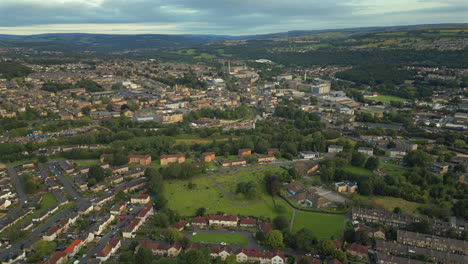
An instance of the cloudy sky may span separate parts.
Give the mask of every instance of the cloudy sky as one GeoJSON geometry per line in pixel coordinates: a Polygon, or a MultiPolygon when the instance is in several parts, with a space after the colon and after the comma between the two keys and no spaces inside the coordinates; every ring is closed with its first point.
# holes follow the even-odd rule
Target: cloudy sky
{"type": "Polygon", "coordinates": [[[58,33],[75,32],[88,33],[129,34],[215,34],[234,35],[259,34],[285,31],[377,26],[405,25],[435,23],[467,23],[468,5],[467,0],[291,0],[0,0],[0,34],[23,34],[58,33]]]}

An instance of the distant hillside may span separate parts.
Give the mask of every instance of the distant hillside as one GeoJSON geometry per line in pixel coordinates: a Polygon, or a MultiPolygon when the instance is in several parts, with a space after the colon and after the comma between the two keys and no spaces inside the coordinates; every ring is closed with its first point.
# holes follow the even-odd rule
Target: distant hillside
{"type": "Polygon", "coordinates": [[[41,35],[22,36],[8,35],[0,35],[0,46],[10,46],[34,48],[40,50],[49,50],[52,48],[61,51],[78,51],[83,50],[106,51],[124,50],[147,49],[173,48],[194,46],[210,42],[221,41],[235,38],[236,37],[208,35],[157,35],[153,34],[143,35],[116,35],[94,34],[43,34],[41,35]]]}

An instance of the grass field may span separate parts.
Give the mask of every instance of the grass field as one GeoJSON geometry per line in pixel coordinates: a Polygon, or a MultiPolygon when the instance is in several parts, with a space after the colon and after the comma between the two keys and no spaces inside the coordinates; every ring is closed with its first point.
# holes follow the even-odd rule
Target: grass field
{"type": "Polygon", "coordinates": [[[385,163],[381,162],[379,168],[391,176],[397,176],[401,175],[405,172],[405,168],[401,166],[385,163]]]}
{"type": "MultiPolygon", "coordinates": [[[[209,176],[203,176],[189,180],[196,185],[195,189],[189,190],[187,186],[189,181],[176,180],[168,181],[165,185],[164,192],[165,196],[168,200],[168,207],[173,209],[183,216],[193,216],[198,208],[205,207],[208,214],[214,214],[218,212],[222,212],[235,215],[240,214],[245,216],[268,217],[274,218],[279,215],[283,215],[290,219],[292,211],[288,205],[283,201],[279,199],[275,202],[285,208],[284,212],[278,212],[272,199],[266,192],[263,184],[259,198],[251,201],[242,199],[235,195],[234,190],[238,182],[251,180],[260,181],[263,179],[263,172],[269,169],[258,167],[256,168],[249,168],[249,171],[241,170],[221,175],[214,175],[215,181],[209,176]]],[[[282,170],[277,167],[270,170],[282,170]]]]}
{"type": "Polygon", "coordinates": [[[417,213],[417,208],[423,206],[424,204],[417,203],[404,200],[405,199],[391,197],[387,197],[375,196],[377,197],[373,197],[367,201],[370,204],[384,209],[388,211],[393,211],[395,207],[399,207],[402,209],[403,213],[413,215],[419,215],[418,211],[417,213]]]}
{"type": "Polygon", "coordinates": [[[219,243],[223,242],[231,244],[245,245],[249,242],[248,241],[244,234],[232,233],[200,233],[193,236],[189,238],[193,242],[219,243]]]}
{"type": "Polygon", "coordinates": [[[391,101],[398,102],[405,102],[406,100],[406,99],[394,96],[384,95],[379,95],[375,97],[371,97],[367,98],[367,99],[380,102],[386,103],[390,103],[391,101]]]}
{"type": "Polygon", "coordinates": [[[345,171],[348,171],[355,174],[366,175],[370,176],[374,174],[369,170],[364,168],[362,168],[348,165],[343,167],[345,171]]]}
{"type": "Polygon", "coordinates": [[[99,164],[99,160],[79,160],[75,161],[75,164],[79,167],[86,167],[95,165],[99,164]]]}
{"type": "Polygon", "coordinates": [[[337,238],[341,237],[343,230],[343,222],[346,218],[343,216],[331,215],[315,213],[303,212],[296,212],[296,214],[293,229],[294,233],[302,228],[307,228],[313,231],[313,232],[317,237],[319,239],[326,239],[332,237],[337,238]]]}

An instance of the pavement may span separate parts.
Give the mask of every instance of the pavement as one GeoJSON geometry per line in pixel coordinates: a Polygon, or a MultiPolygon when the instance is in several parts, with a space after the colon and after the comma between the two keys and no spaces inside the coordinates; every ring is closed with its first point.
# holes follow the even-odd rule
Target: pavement
{"type": "Polygon", "coordinates": [[[2,225],[2,221],[7,219],[9,222],[9,219],[14,219],[20,216],[20,213],[26,203],[27,199],[27,196],[22,183],[20,177],[17,173],[14,167],[10,165],[10,166],[6,167],[11,180],[11,182],[15,189],[17,195],[18,201],[17,205],[14,208],[10,209],[8,213],[1,218],[0,223],[2,225]]]}

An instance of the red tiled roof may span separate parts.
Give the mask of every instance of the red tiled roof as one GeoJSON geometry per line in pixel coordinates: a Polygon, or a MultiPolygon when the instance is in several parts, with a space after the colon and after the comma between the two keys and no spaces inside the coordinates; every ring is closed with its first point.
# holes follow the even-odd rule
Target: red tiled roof
{"type": "Polygon", "coordinates": [[[209,218],[209,220],[222,221],[236,221],[237,223],[238,219],[237,216],[229,215],[210,215],[209,218]]]}
{"type": "Polygon", "coordinates": [[[259,226],[262,231],[262,232],[266,234],[273,230],[272,226],[267,222],[261,222],[259,226]]]}
{"type": "Polygon", "coordinates": [[[204,157],[207,156],[215,155],[215,153],[213,152],[204,152],[206,153],[202,153],[203,158],[204,157]]]}
{"type": "Polygon", "coordinates": [[[73,253],[75,249],[75,247],[81,243],[83,241],[81,240],[74,240],[64,251],[64,252],[69,253],[73,253]]]}
{"type": "Polygon", "coordinates": [[[149,205],[147,205],[138,213],[137,217],[142,218],[146,216],[150,210],[151,210],[152,206],[148,204],[149,205]]]}
{"type": "Polygon", "coordinates": [[[343,245],[342,241],[336,240],[331,240],[335,245],[337,249],[342,249],[342,245],[343,245]]]}
{"type": "Polygon", "coordinates": [[[176,158],[185,157],[185,154],[183,153],[179,153],[179,154],[163,155],[160,156],[160,160],[161,159],[171,158],[178,157],[176,158]]]}
{"type": "Polygon", "coordinates": [[[143,159],[147,159],[151,157],[150,155],[141,155],[131,154],[127,156],[130,158],[136,158],[143,159]]]}
{"type": "Polygon", "coordinates": [[[108,256],[112,249],[115,248],[120,241],[118,238],[114,238],[106,244],[97,255],[97,257],[104,257],[108,256]]]}
{"type": "Polygon", "coordinates": [[[208,221],[207,217],[197,216],[198,217],[194,217],[192,221],[192,223],[201,224],[207,224],[208,222],[208,221]]]}
{"type": "Polygon", "coordinates": [[[43,264],[55,264],[59,262],[59,260],[67,256],[67,253],[63,251],[59,251],[52,254],[52,256],[43,264]]]}
{"type": "Polygon", "coordinates": [[[189,222],[184,220],[182,220],[177,223],[171,226],[172,228],[179,229],[184,228],[188,223],[189,225],[189,222]]]}
{"type": "Polygon", "coordinates": [[[240,225],[256,225],[256,219],[252,218],[242,218],[240,221],[240,225]]]}
{"type": "Polygon", "coordinates": [[[349,244],[347,248],[347,251],[356,252],[362,254],[368,254],[368,247],[366,246],[361,245],[353,243],[351,244],[349,244]]]}

